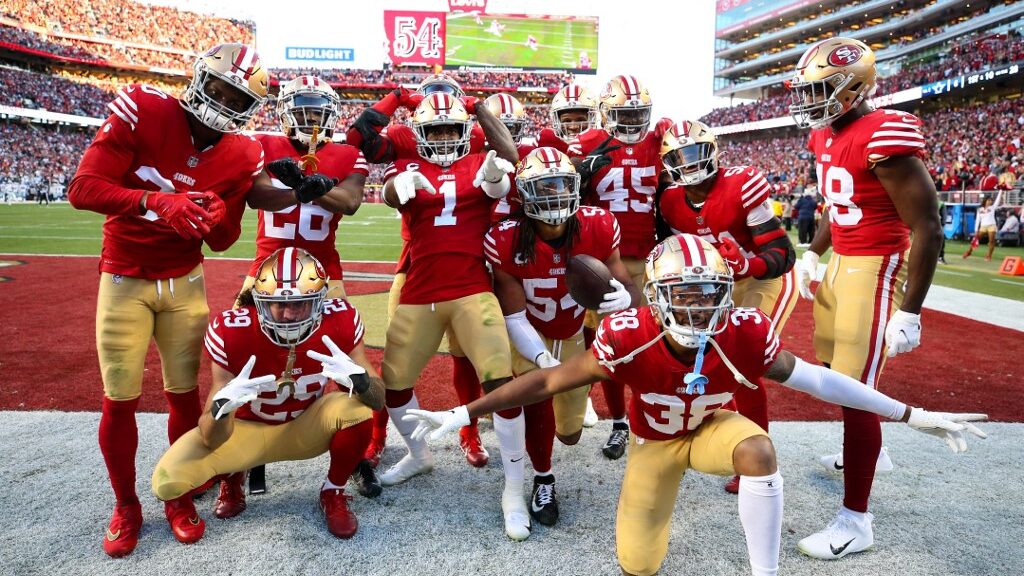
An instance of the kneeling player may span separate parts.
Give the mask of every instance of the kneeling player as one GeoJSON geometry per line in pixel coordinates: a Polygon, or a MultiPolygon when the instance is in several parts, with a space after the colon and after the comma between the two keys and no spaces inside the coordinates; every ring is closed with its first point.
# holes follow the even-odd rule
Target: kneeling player
{"type": "MultiPolygon", "coordinates": [[[[583,332],[584,309],[569,296],[566,280],[566,266],[570,258],[579,254],[590,255],[604,262],[616,279],[600,310],[604,313],[618,312],[640,301],[640,294],[619,256],[620,231],[615,217],[601,208],[589,207],[580,208],[579,177],[569,158],[555,149],[544,147],[533,151],[521,162],[516,175],[517,187],[522,200],[522,211],[492,227],[485,239],[484,252],[493,268],[495,293],[501,305],[514,351],[512,366],[514,374],[522,375],[538,369],[554,366],[584,351],[583,332]]],[[[530,513],[538,522],[549,526],[556,523],[559,515],[551,466],[553,442],[556,435],[563,444],[577,444],[581,434],[589,390],[588,386],[525,407],[526,423],[526,447],[535,471],[530,513]]]]}
{"type": "Polygon", "coordinates": [[[738,504],[753,575],[777,574],[783,509],[783,480],[778,470],[774,448],[765,431],[742,415],[721,409],[743,385],[752,386],[762,375],[826,401],[865,410],[906,422],[914,429],[944,438],[954,452],[966,451],[965,431],[985,437],[970,421],[983,420],[986,415],[937,413],[909,407],[826,367],[808,364],[783,350],[767,316],[756,308],[732,308],[733,273],[713,246],[696,236],[681,233],[658,244],[647,259],[645,293],[651,305],[610,315],[602,321],[591,354],[581,354],[558,367],[530,372],[470,404],[444,412],[411,411],[407,418],[420,420],[415,435],[436,437],[458,428],[472,415],[536,402],[613,376],[633,389],[630,412],[634,427],[618,506],[617,551],[621,569],[628,574],[656,574],[667,552],[669,524],[682,477],[688,468],[717,475],[741,474],[738,504]]]}
{"type": "MultiPolygon", "coordinates": [[[[330,466],[319,496],[329,531],[339,538],[351,538],[359,524],[348,507],[344,487],[367,447],[371,432],[371,410],[383,407],[384,385],[366,356],[362,340],[364,329],[358,312],[344,299],[325,300],[328,280],[319,261],[300,248],[283,248],[273,253],[258,270],[253,288],[241,295],[243,307],[223,312],[211,322],[205,339],[206,351],[212,362],[213,384],[199,426],[182,436],[161,458],[153,474],[152,485],[157,498],[165,501],[180,497],[214,477],[235,473],[270,462],[310,459],[329,451],[330,466]],[[332,379],[344,393],[324,393],[332,379]]],[[[235,510],[216,510],[219,517],[235,516],[245,508],[244,498],[238,498],[235,510]]]]}

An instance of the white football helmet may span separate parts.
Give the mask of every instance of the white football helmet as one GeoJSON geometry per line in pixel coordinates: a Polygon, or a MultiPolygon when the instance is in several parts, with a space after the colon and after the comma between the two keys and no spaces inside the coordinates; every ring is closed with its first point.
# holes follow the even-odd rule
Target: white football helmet
{"type": "Polygon", "coordinates": [[[650,124],[652,100],[647,89],[634,76],[620,75],[609,81],[600,96],[599,108],[604,128],[613,136],[621,142],[631,144],[640,142],[648,132],[650,124]]]}
{"type": "Polygon", "coordinates": [[[568,156],[554,148],[542,147],[534,150],[521,161],[516,172],[516,185],[522,201],[525,215],[550,225],[557,226],[567,221],[578,211],[580,204],[580,177],[568,156]]]}
{"type": "Polygon", "coordinates": [[[578,137],[583,132],[598,125],[598,102],[585,87],[575,84],[569,84],[558,91],[552,100],[550,114],[550,121],[553,129],[559,137],[566,140],[578,137]]]}
{"type": "Polygon", "coordinates": [[[237,133],[246,125],[264,103],[267,97],[269,76],[255,50],[246,44],[229,43],[217,45],[196,60],[193,67],[194,75],[181,97],[180,104],[205,125],[214,130],[227,133],[237,133]],[[242,95],[237,106],[226,105],[224,95],[217,92],[223,88],[236,91],[242,95]]]}
{"type": "Polygon", "coordinates": [[[527,121],[525,109],[518,99],[508,94],[500,93],[492,95],[485,99],[483,103],[493,115],[501,121],[509,130],[515,143],[520,144],[525,132],[527,121]]]}
{"type": "Polygon", "coordinates": [[[277,111],[282,131],[288,137],[299,141],[306,145],[310,143],[314,126],[318,127],[318,141],[323,142],[329,141],[333,135],[340,115],[340,98],[327,82],[315,76],[305,75],[294,79],[282,87],[278,96],[277,111]]]}
{"type": "Polygon", "coordinates": [[[461,100],[444,92],[436,92],[424,98],[413,113],[412,126],[416,137],[417,151],[421,157],[438,165],[446,167],[469,154],[472,122],[461,100]],[[437,139],[437,132],[452,131],[453,138],[437,139]]]}

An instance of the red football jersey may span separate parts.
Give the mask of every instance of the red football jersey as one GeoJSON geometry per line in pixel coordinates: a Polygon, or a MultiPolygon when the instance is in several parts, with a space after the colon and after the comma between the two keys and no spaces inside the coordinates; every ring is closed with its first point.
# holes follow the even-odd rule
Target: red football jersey
{"type": "MultiPolygon", "coordinates": [[[[496,223],[510,215],[513,210],[513,205],[518,205],[520,201],[516,185],[514,175],[511,179],[511,186],[507,195],[496,202],[493,209],[491,219],[492,224],[496,223]]],[[[530,144],[518,144],[517,149],[520,162],[530,153],[538,147],[530,144]]]]}
{"type": "Polygon", "coordinates": [[[750,227],[769,221],[774,214],[768,204],[771,188],[768,182],[757,168],[742,166],[720,168],[702,207],[698,210],[687,200],[685,187],[677,185],[671,186],[662,193],[659,208],[665,221],[675,234],[684,233],[699,235],[713,245],[717,246],[723,238],[730,238],[738,244],[746,258],[755,257],[758,251],[750,232],[750,227]]]}
{"type": "MultiPolygon", "coordinates": [[[[328,276],[333,279],[343,279],[343,274],[339,254],[336,248],[336,233],[342,214],[335,214],[313,202],[291,206],[276,212],[258,211],[257,245],[256,256],[249,272],[249,276],[254,276],[263,260],[279,248],[287,246],[305,249],[321,262],[328,276]]],[[[319,148],[316,154],[319,161],[318,172],[341,181],[353,174],[369,175],[368,165],[361,152],[352,146],[329,142],[319,148]]],[[[284,158],[293,158],[298,161],[308,150],[297,150],[290,139],[282,134],[263,134],[255,136],[263,147],[268,162],[284,158]]],[[[275,187],[286,188],[278,179],[271,178],[275,187]]]]}
{"type": "MultiPolygon", "coordinates": [[[[638,144],[625,144],[614,139],[608,145],[622,146],[609,154],[612,160],[610,164],[593,175],[586,190],[580,191],[585,203],[600,207],[610,212],[617,218],[622,229],[621,256],[644,259],[656,244],[653,202],[662,165],[660,154],[661,139],[650,131],[638,144]]],[[[607,140],[610,135],[604,129],[592,128],[581,134],[578,140],[579,157],[584,157],[607,140]]]]}
{"type": "MultiPolygon", "coordinates": [[[[709,380],[702,394],[685,394],[684,376],[693,371],[693,366],[682,363],[670,352],[667,341],[660,341],[639,353],[632,360],[612,366],[602,365],[608,375],[633,389],[629,412],[630,429],[639,437],[654,440],[665,440],[682,437],[693,431],[733,398],[734,393],[743,385],[736,380],[715,348],[709,344],[706,349],[702,372],[709,380]]],[[[748,380],[756,383],[774,362],[780,350],[780,343],[769,318],[756,308],[737,308],[732,310],[726,329],[714,338],[730,362],[748,380]]],[[[594,356],[603,363],[623,358],[651,341],[663,331],[652,307],[647,306],[621,312],[604,318],[598,329],[592,349],[594,356]]]]}
{"type": "Polygon", "coordinates": [[[420,171],[432,184],[438,193],[432,194],[424,190],[417,191],[417,195],[398,209],[408,218],[409,235],[408,250],[409,263],[406,280],[401,292],[400,304],[427,304],[452,300],[473,294],[491,290],[491,279],[484,262],[483,249],[483,238],[490,226],[490,217],[495,201],[471,183],[487,155],[479,153],[466,156],[445,169],[421,158],[399,160],[387,167],[384,177],[385,182],[402,171],[420,171]]]}
{"type": "MultiPolygon", "coordinates": [[[[221,226],[240,226],[246,195],[264,163],[262,147],[253,137],[237,134],[224,134],[216,144],[203,151],[195,150],[186,112],[175,98],[145,84],[122,88],[108,107],[113,113],[103,124],[82,158],[75,178],[88,177],[105,181],[116,187],[165,193],[211,192],[221,197],[228,206],[221,226]]],[[[157,279],[176,277],[186,274],[202,261],[202,241],[182,238],[152,210],[140,215],[137,208],[106,216],[100,271],[138,278],[157,279]]],[[[104,206],[104,198],[84,199],[92,206],[104,206]]]]}
{"type": "Polygon", "coordinates": [[[833,251],[841,255],[886,255],[906,251],[909,247],[909,229],[901,220],[889,195],[871,169],[874,165],[894,156],[925,156],[925,143],[920,120],[914,115],[896,110],[878,109],[856,120],[837,133],[828,128],[811,131],[807,148],[815,154],[819,188],[828,204],[833,251]]]}
{"type": "Polygon", "coordinates": [[[569,294],[565,276],[568,257],[580,254],[590,255],[604,262],[620,245],[620,230],[615,217],[601,208],[583,206],[577,214],[580,224],[580,236],[568,254],[535,236],[534,261],[528,263],[516,252],[518,231],[522,223],[519,219],[506,220],[491,228],[484,241],[484,253],[494,268],[502,270],[522,282],[527,300],[526,308],[529,321],[541,334],[549,338],[562,340],[572,337],[582,328],[585,310],[569,294]]]}
{"type": "MultiPolygon", "coordinates": [[[[297,347],[292,372],[296,388],[261,393],[257,399],[236,409],[236,418],[275,424],[287,422],[296,418],[324,393],[330,380],[321,374],[321,363],[308,357],[306,351],[312,350],[331,356],[330,351],[321,339],[326,334],[344,353],[349,353],[363,340],[364,328],[357,310],[344,299],[329,299],[324,302],[322,324],[312,335],[297,347]]],[[[257,359],[251,372],[253,378],[270,374],[279,378],[286,367],[289,349],[275,344],[261,331],[255,306],[246,306],[238,309],[227,310],[216,316],[210,324],[205,339],[205,351],[210,360],[234,375],[239,374],[252,355],[257,359]]],[[[347,387],[337,386],[347,394],[347,387]]]]}
{"type": "Polygon", "coordinates": [[[569,143],[558,136],[552,128],[543,128],[540,132],[537,139],[538,147],[551,147],[556,149],[563,153],[572,156],[578,156],[578,153],[570,153],[569,147],[569,143]]]}

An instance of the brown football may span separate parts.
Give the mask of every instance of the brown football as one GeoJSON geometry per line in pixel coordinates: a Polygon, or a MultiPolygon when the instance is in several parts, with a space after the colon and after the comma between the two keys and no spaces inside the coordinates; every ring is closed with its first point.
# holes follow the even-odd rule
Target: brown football
{"type": "Polygon", "coordinates": [[[614,290],[609,283],[612,278],[610,271],[603,262],[594,257],[582,254],[571,257],[567,265],[566,280],[570,294],[577,303],[587,309],[596,310],[603,301],[603,295],[614,290]]]}

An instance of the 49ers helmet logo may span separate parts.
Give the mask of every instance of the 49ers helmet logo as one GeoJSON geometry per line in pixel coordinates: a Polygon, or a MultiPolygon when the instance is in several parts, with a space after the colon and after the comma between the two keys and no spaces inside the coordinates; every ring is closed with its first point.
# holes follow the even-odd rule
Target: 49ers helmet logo
{"type": "Polygon", "coordinates": [[[843,45],[833,50],[828,57],[828,61],[830,65],[838,67],[848,66],[858,61],[862,57],[863,52],[859,47],[851,45],[843,45]]]}

